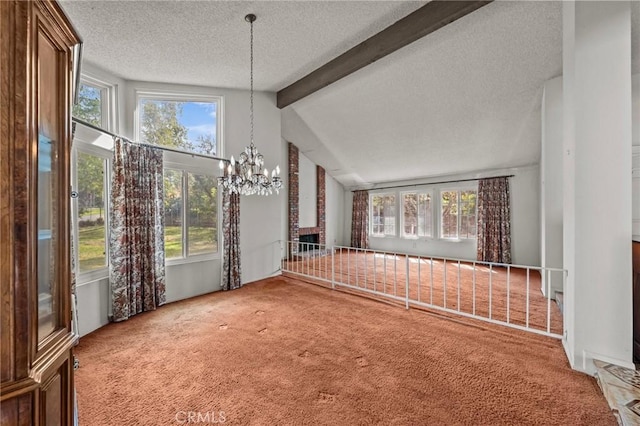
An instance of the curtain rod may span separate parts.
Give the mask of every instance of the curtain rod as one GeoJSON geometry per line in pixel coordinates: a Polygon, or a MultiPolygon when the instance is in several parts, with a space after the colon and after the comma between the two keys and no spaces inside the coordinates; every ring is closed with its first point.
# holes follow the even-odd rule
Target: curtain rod
{"type": "MultiPolygon", "coordinates": [[[[423,183],[411,184],[400,185],[372,188],[371,188],[366,191],[372,191],[382,189],[387,189],[409,187],[413,187],[425,185],[431,185],[451,183],[467,182],[472,181],[477,181],[483,179],[504,178],[508,178],[516,176],[512,174],[510,175],[506,175],[494,176],[479,178],[471,178],[467,179],[453,180],[434,182],[423,183]]],[[[353,190],[351,192],[361,191],[359,190],[353,190]]]]}
{"type": "Polygon", "coordinates": [[[72,118],[73,122],[81,124],[92,129],[116,138],[119,138],[128,142],[133,143],[140,145],[177,153],[199,157],[215,160],[221,160],[225,162],[229,162],[229,160],[219,157],[204,154],[196,153],[189,152],[177,149],[150,144],[130,141],[126,138],[101,128],[92,124],[76,118],[72,118]]]}

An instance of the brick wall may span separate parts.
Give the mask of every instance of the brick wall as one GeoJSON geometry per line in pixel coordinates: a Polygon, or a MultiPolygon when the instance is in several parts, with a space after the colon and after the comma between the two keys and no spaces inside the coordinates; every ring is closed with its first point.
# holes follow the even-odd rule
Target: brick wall
{"type": "Polygon", "coordinates": [[[289,216],[289,241],[298,242],[300,235],[319,234],[319,240],[320,244],[326,244],[326,227],[325,223],[326,217],[326,197],[325,170],[321,166],[317,166],[317,199],[316,203],[317,213],[317,227],[299,228],[299,150],[294,144],[288,143],[288,159],[289,181],[288,186],[289,216]]]}

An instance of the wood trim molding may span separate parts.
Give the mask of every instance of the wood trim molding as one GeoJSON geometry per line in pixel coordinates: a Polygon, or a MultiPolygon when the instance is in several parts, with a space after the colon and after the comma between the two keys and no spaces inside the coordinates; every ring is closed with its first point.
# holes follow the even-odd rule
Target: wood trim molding
{"type": "Polygon", "coordinates": [[[277,108],[283,108],[335,82],[417,40],[447,25],[488,4],[492,1],[457,1],[435,0],[430,2],[381,31],[335,58],[287,87],[277,92],[277,108]]]}

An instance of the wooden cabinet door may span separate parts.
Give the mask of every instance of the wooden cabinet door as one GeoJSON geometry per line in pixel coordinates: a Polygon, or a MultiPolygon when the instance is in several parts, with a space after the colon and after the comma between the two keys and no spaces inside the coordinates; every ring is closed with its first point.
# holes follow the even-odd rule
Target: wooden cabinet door
{"type": "Polygon", "coordinates": [[[32,1],[0,0],[0,188],[2,192],[0,200],[0,292],[2,298],[0,388],[2,425],[69,425],[73,423],[73,347],[76,337],[71,330],[70,221],[70,155],[73,48],[80,40],[59,6],[54,1],[36,0],[32,1]]]}

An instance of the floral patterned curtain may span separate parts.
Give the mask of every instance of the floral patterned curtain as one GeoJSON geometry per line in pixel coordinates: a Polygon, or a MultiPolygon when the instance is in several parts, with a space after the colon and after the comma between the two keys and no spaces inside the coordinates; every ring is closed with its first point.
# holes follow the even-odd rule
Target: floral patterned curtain
{"type": "Polygon", "coordinates": [[[115,142],[111,194],[110,233],[110,279],[112,298],[113,321],[122,321],[140,312],[154,310],[165,302],[164,228],[163,189],[163,155],[161,150],[132,143],[116,137],[115,142]]]}
{"type": "Polygon", "coordinates": [[[479,181],[477,210],[478,231],[477,260],[494,262],[511,264],[510,203],[510,197],[508,177],[483,179],[479,181]]]}
{"type": "Polygon", "coordinates": [[[369,244],[368,235],[369,205],[369,195],[368,191],[354,191],[353,198],[352,223],[351,238],[351,246],[357,248],[367,249],[369,244]]]}
{"type": "Polygon", "coordinates": [[[223,253],[224,258],[223,263],[223,269],[222,286],[223,290],[232,290],[241,287],[241,268],[240,237],[239,233],[240,225],[240,195],[236,193],[232,194],[225,190],[223,193],[223,238],[224,242],[223,253]]]}

